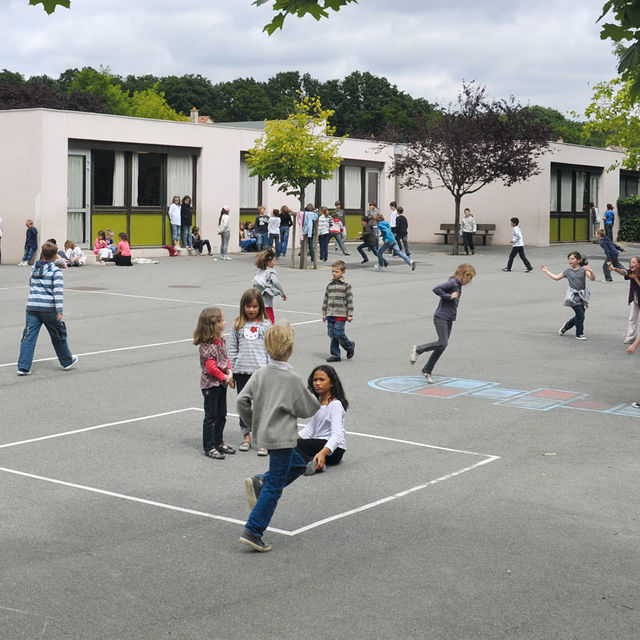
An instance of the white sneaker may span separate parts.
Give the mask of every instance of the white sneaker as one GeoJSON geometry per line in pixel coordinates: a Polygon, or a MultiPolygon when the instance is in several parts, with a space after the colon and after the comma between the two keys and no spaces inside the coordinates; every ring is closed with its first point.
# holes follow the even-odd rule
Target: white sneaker
{"type": "Polygon", "coordinates": [[[23,261],[21,261],[16,265],[19,266],[27,266],[27,262],[23,261]]]}
{"type": "Polygon", "coordinates": [[[575,337],[577,338],[575,339],[582,340],[587,340],[586,336],[584,335],[579,335],[575,337]]]}
{"type": "Polygon", "coordinates": [[[74,354],[72,361],[69,365],[63,367],[64,370],[69,370],[73,368],[77,364],[78,360],[78,356],[75,356],[74,354]]]}
{"type": "Polygon", "coordinates": [[[434,384],[434,380],[430,374],[426,373],[424,375],[428,384],[434,384]]]}
{"type": "Polygon", "coordinates": [[[416,347],[416,345],[413,345],[410,357],[410,364],[415,364],[417,360],[418,355],[416,347]]]}
{"type": "Polygon", "coordinates": [[[624,340],[624,344],[632,344],[635,340],[635,338],[627,338],[624,340]]]}

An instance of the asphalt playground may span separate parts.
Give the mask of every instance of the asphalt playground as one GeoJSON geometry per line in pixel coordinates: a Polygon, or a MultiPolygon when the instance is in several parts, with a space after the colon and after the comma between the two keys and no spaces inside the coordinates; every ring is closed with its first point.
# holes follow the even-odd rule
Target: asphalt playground
{"type": "MultiPolygon", "coordinates": [[[[201,455],[202,404],[197,351],[191,340],[197,317],[204,306],[222,307],[229,328],[255,270],[251,254],[236,255],[228,262],[201,257],[163,258],[129,268],[90,266],[65,271],[65,314],[71,350],[80,357],[76,370],[61,371],[45,331],[41,333],[30,377],[15,376],[28,287],[28,269],[0,265],[0,639],[177,640],[304,638],[468,640],[605,640],[640,638],[638,477],[640,470],[640,412],[630,405],[640,398],[637,357],[624,354],[628,285],[616,274],[613,285],[602,283],[601,250],[596,244],[525,248],[535,270],[527,275],[521,262],[503,273],[508,247],[479,247],[476,256],[452,256],[439,245],[414,245],[415,273],[397,258],[384,273],[362,264],[354,248],[346,259],[356,310],[347,334],[356,342],[356,357],[336,364],[351,405],[346,417],[347,449],[343,464],[315,477],[301,478],[285,490],[266,538],[273,546],[271,553],[255,553],[237,541],[249,512],[242,480],[267,468],[253,450],[216,461],[201,455]],[[468,259],[479,273],[463,293],[451,341],[434,372],[435,386],[419,376],[424,357],[409,365],[410,346],[435,338],[432,317],[437,301],[431,290],[468,259]],[[557,332],[571,312],[562,305],[567,282],[554,282],[539,271],[541,263],[558,273],[566,267],[566,253],[576,248],[589,256],[597,276],[585,324],[586,342],[557,332]]],[[[292,365],[303,378],[328,356],[328,340],[319,309],[331,269],[291,270],[288,258],[276,266],[289,300],[275,299],[276,320],[287,319],[297,330],[292,365]]],[[[241,442],[232,389],[224,440],[235,446],[241,442]]],[[[640,249],[629,245],[623,263],[640,249]]]]}

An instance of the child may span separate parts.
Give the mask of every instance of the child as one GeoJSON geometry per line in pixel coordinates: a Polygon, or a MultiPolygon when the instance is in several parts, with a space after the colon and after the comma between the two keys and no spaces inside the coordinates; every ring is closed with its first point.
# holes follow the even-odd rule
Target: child
{"type": "MultiPolygon", "coordinates": [[[[234,320],[229,340],[229,357],[234,376],[237,393],[241,393],[253,373],[268,364],[269,359],[263,343],[264,336],[271,323],[266,314],[263,298],[259,291],[255,289],[249,289],[243,293],[240,303],[239,316],[234,320]]],[[[241,417],[239,421],[243,440],[239,447],[239,451],[249,451],[251,444],[251,433],[241,417]]],[[[257,456],[267,456],[267,451],[263,448],[258,448],[257,456]]]]}
{"type": "Polygon", "coordinates": [[[257,250],[261,251],[267,248],[268,244],[268,225],[269,217],[265,212],[267,211],[263,205],[258,208],[258,214],[255,219],[254,226],[256,230],[257,246],[257,250]]]}
{"type": "Polygon", "coordinates": [[[353,297],[351,285],[344,280],[346,265],[344,261],[338,260],[332,264],[332,279],[326,288],[322,308],[323,319],[327,324],[327,331],[331,340],[330,347],[331,356],[327,358],[327,362],[336,362],[341,360],[340,345],[345,349],[347,359],[351,359],[355,351],[355,343],[347,338],[345,331],[345,321],[351,322],[353,318],[353,297]]]}
{"type": "Polygon", "coordinates": [[[317,400],[288,362],[293,352],[294,332],[290,326],[274,325],[266,331],[264,345],[271,359],[269,365],[255,372],[238,398],[237,406],[240,416],[252,431],[254,440],[269,451],[269,469],[267,473],[245,479],[245,487],[251,511],[240,541],[257,551],[266,552],[271,550],[271,546],[264,542],[262,536],[272,518],[284,488],[306,471],[306,461],[296,449],[298,432],[297,419],[313,416],[320,406],[317,400]]]}
{"type": "MultiPolygon", "coordinates": [[[[303,215],[301,229],[303,237],[303,243],[306,238],[309,258],[313,262],[315,253],[314,250],[314,226],[319,215],[314,210],[314,205],[310,203],[306,205],[303,215]]],[[[301,247],[301,252],[305,248],[301,247]]]]}
{"type": "Polygon", "coordinates": [[[179,195],[173,195],[172,203],[169,207],[168,214],[171,229],[173,245],[177,251],[180,247],[181,219],[181,203],[179,195]]]}
{"type": "Polygon", "coordinates": [[[98,260],[109,259],[112,257],[112,253],[109,248],[109,245],[106,234],[104,230],[99,230],[95,241],[93,251],[96,256],[98,260]]]}
{"type": "Polygon", "coordinates": [[[271,249],[266,249],[258,254],[255,260],[255,264],[258,268],[252,283],[252,287],[256,289],[262,294],[264,301],[266,314],[272,324],[275,322],[273,307],[273,297],[280,294],[285,302],[287,297],[275,270],[276,259],[275,252],[271,249]]]}
{"type": "Polygon", "coordinates": [[[334,238],[337,246],[338,246],[344,255],[350,255],[347,251],[344,242],[344,234],[345,228],[343,223],[339,216],[338,212],[336,211],[330,221],[329,234],[329,239],[334,238]]]}
{"type": "Polygon", "coordinates": [[[30,219],[26,219],[26,236],[24,248],[25,250],[22,260],[17,266],[29,266],[37,249],[38,244],[38,232],[34,225],[33,221],[30,219]]]}
{"type": "Polygon", "coordinates": [[[636,341],[638,317],[640,313],[640,256],[635,256],[630,259],[629,269],[617,268],[612,265],[610,269],[615,271],[624,276],[625,280],[629,280],[629,287],[628,302],[630,309],[627,332],[624,342],[626,344],[630,344],[636,341]]]}
{"type": "Polygon", "coordinates": [[[415,365],[418,355],[431,350],[432,354],[422,370],[428,384],[435,384],[431,374],[435,365],[447,347],[453,324],[457,316],[457,311],[462,291],[462,287],[470,283],[477,272],[472,264],[464,263],[459,265],[450,280],[435,287],[432,292],[441,298],[433,319],[437,335],[437,340],[429,343],[413,346],[410,357],[410,363],[415,365]]]}
{"type": "Polygon", "coordinates": [[[594,202],[590,202],[589,205],[591,224],[591,231],[592,229],[591,237],[593,243],[597,243],[597,233],[600,228],[601,220],[598,209],[594,202]]]}
{"type": "Polygon", "coordinates": [[[285,205],[280,208],[280,255],[285,256],[287,251],[290,229],[293,225],[293,221],[291,215],[291,210],[285,205]]]}
{"type": "Polygon", "coordinates": [[[272,209],[271,213],[268,220],[268,247],[274,249],[276,253],[276,257],[280,257],[280,225],[281,223],[278,209],[272,209]]]}
{"type": "Polygon", "coordinates": [[[258,236],[252,223],[246,223],[245,226],[244,233],[245,239],[240,242],[240,247],[243,252],[248,252],[257,251],[258,243],[258,236]]]}
{"type": "Polygon", "coordinates": [[[613,228],[615,220],[615,214],[613,205],[609,202],[606,206],[606,210],[604,216],[604,229],[607,236],[613,241],[613,228]]]}
{"type": "MultiPolygon", "coordinates": [[[[368,216],[364,216],[361,218],[362,230],[360,236],[362,240],[362,244],[358,245],[357,250],[363,258],[361,264],[367,263],[369,259],[364,251],[365,247],[377,257],[376,246],[377,241],[376,237],[373,217],[368,216]]],[[[387,264],[385,259],[385,266],[387,264]]]]}
{"type": "Polygon", "coordinates": [[[619,252],[626,252],[626,250],[613,242],[613,241],[603,230],[599,230],[595,233],[599,243],[605,254],[606,258],[602,266],[604,277],[604,281],[610,283],[612,282],[611,271],[613,270],[624,269],[618,258],[619,252]]]}
{"type": "Polygon", "coordinates": [[[225,454],[235,454],[235,449],[223,442],[223,433],[226,421],[227,408],[226,403],[226,386],[234,387],[234,379],[223,336],[225,324],[224,316],[220,308],[210,307],[204,309],[200,314],[194,334],[194,344],[199,346],[199,355],[201,370],[200,386],[204,399],[203,442],[204,453],[207,457],[220,460],[225,459],[225,454]]]}
{"type": "Polygon", "coordinates": [[[117,266],[132,266],[131,255],[131,251],[126,232],[119,232],[119,238],[120,240],[117,246],[117,249],[113,256],[113,260],[117,266]]]}
{"type": "Polygon", "coordinates": [[[330,230],[331,222],[328,209],[326,206],[321,206],[317,224],[318,228],[319,256],[320,260],[326,262],[328,258],[328,248],[330,237],[330,230]]]}
{"type": "Polygon", "coordinates": [[[187,253],[191,254],[193,248],[192,241],[192,234],[191,232],[193,220],[193,214],[191,206],[191,200],[190,196],[186,195],[182,198],[181,209],[181,234],[183,247],[187,249],[187,253]]]}
{"type": "Polygon", "coordinates": [[[473,240],[473,236],[477,230],[477,225],[474,217],[469,208],[464,208],[464,216],[460,223],[460,234],[462,235],[465,254],[469,256],[469,250],[473,256],[475,253],[475,248],[473,240]]]}
{"type": "Polygon", "coordinates": [[[210,257],[212,254],[211,247],[210,243],[208,239],[202,239],[200,235],[200,229],[198,226],[194,226],[192,232],[192,236],[193,248],[197,251],[199,255],[203,255],[203,250],[206,245],[210,257]]]}
{"type": "Polygon", "coordinates": [[[81,249],[82,248],[76,246],[71,240],[67,240],[64,244],[67,263],[67,266],[72,267],[74,266],[77,267],[83,266],[86,262],[86,256],[81,249]]]}
{"type": "Polygon", "coordinates": [[[576,330],[576,338],[580,340],[586,340],[584,333],[584,325],[585,313],[591,293],[586,286],[586,279],[595,280],[595,275],[588,265],[587,259],[582,257],[579,252],[572,252],[568,254],[569,267],[562,274],[555,274],[549,271],[545,265],[541,265],[541,270],[554,280],[567,279],[569,287],[566,295],[564,305],[572,307],[575,316],[568,320],[559,331],[560,336],[564,335],[566,331],[575,326],[576,330]]]}
{"type": "Polygon", "coordinates": [[[397,209],[396,225],[395,230],[395,235],[399,246],[407,256],[411,255],[410,249],[408,243],[408,223],[407,219],[404,215],[404,209],[400,205],[397,209]]]}
{"type": "Polygon", "coordinates": [[[391,250],[394,255],[400,257],[410,266],[412,271],[415,271],[416,265],[415,261],[410,259],[408,256],[401,252],[391,228],[389,222],[386,221],[381,213],[377,213],[374,218],[377,227],[380,232],[383,243],[379,248],[377,253],[378,261],[377,269],[380,270],[386,269],[386,262],[384,258],[384,254],[387,250],[391,250]]]}
{"type": "Polygon", "coordinates": [[[509,256],[507,266],[501,270],[506,272],[510,272],[512,267],[515,256],[519,255],[526,267],[526,273],[532,272],[533,268],[531,264],[526,257],[524,251],[524,243],[522,233],[519,227],[519,219],[516,217],[512,217],[510,221],[512,228],[512,237],[511,244],[513,245],[509,256]]]}
{"type": "Polygon", "coordinates": [[[54,262],[55,266],[59,267],[59,268],[63,269],[67,268],[68,264],[67,256],[65,252],[58,248],[56,238],[51,238],[45,241],[54,245],[55,245],[57,249],[57,253],[54,262]]]}
{"type": "Polygon", "coordinates": [[[53,263],[59,250],[55,244],[48,242],[42,246],[42,255],[33,267],[30,278],[30,290],[26,310],[26,320],[20,347],[18,362],[17,375],[22,376],[31,375],[31,366],[40,328],[44,324],[49,334],[60,364],[65,371],[74,367],[78,360],[77,356],[72,355],[67,343],[67,332],[63,317],[63,274],[53,263]]]}
{"type": "Polygon", "coordinates": [[[349,405],[340,380],[334,368],[328,365],[319,365],[313,369],[308,379],[308,388],[316,397],[320,403],[320,409],[316,412],[311,420],[298,434],[297,451],[308,461],[304,475],[311,475],[324,470],[325,465],[336,465],[340,463],[346,450],[344,422],[345,413],[349,405]]]}
{"type": "Polygon", "coordinates": [[[231,232],[229,211],[231,209],[227,206],[223,206],[219,216],[218,229],[218,233],[220,236],[220,252],[222,260],[229,260],[233,259],[228,255],[228,248],[231,232]]]}

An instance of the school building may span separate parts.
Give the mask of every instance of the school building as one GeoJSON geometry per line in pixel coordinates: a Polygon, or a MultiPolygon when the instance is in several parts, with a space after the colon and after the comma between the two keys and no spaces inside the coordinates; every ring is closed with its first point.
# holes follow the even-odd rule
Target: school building
{"type": "MultiPolygon", "coordinates": [[[[295,210],[299,206],[295,198],[277,192],[277,186],[250,174],[243,156],[263,131],[263,122],[213,123],[194,112],[190,121],[178,122],[46,109],[0,110],[0,177],[7,204],[3,209],[2,262],[15,264],[22,258],[26,218],[32,218],[39,231],[39,243],[53,236],[61,245],[67,238],[84,247],[92,247],[98,229],[128,232],[132,248],[159,247],[170,242],[167,209],[174,195],[190,195],[201,232],[217,246],[217,221],[222,206],[228,205],[236,231],[240,220],[254,219],[260,204],[269,210],[285,204],[295,210]]],[[[607,202],[638,191],[638,174],[608,168],[625,157],[622,152],[554,142],[540,161],[541,174],[509,188],[495,183],[464,199],[462,206],[471,208],[478,222],[497,224],[493,243],[507,244],[511,238],[508,218],[519,216],[527,245],[545,246],[551,243],[589,240],[587,204],[594,200],[602,213],[607,202]]],[[[373,200],[383,213],[387,213],[391,199],[403,206],[409,223],[410,242],[441,242],[435,234],[443,222],[454,222],[454,199],[443,189],[413,191],[401,188],[387,173],[399,148],[367,140],[346,139],[341,146],[342,163],[331,178],[308,187],[304,201],[331,207],[340,199],[347,214],[347,236],[352,239],[361,228],[360,217],[373,200]]],[[[238,248],[238,233],[232,235],[230,251],[238,248]]]]}

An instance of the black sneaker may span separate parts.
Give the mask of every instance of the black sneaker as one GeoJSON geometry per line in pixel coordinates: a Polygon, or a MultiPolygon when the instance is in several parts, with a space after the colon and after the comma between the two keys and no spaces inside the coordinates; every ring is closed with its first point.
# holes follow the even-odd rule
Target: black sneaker
{"type": "Polygon", "coordinates": [[[340,356],[336,356],[332,355],[326,359],[326,362],[336,362],[341,361],[341,357],[340,356]]]}
{"type": "Polygon", "coordinates": [[[633,402],[631,405],[632,407],[636,409],[640,409],[640,402],[633,402]]]}
{"type": "Polygon", "coordinates": [[[525,273],[528,273],[533,271],[533,268],[527,268],[525,271],[525,273]]]}
{"type": "Polygon", "coordinates": [[[347,349],[346,355],[347,359],[349,359],[353,358],[355,351],[355,343],[354,341],[352,348],[348,350],[347,349]]]}
{"type": "Polygon", "coordinates": [[[502,268],[502,271],[506,272],[510,272],[511,270],[511,269],[504,267],[506,268],[502,268]]]}
{"type": "Polygon", "coordinates": [[[256,551],[261,552],[267,552],[272,549],[271,545],[266,544],[262,538],[263,537],[256,536],[249,532],[245,529],[243,533],[239,539],[239,541],[251,547],[256,551]]]}
{"type": "Polygon", "coordinates": [[[251,510],[257,502],[257,501],[263,487],[264,483],[262,479],[257,476],[253,476],[245,479],[245,487],[248,503],[251,510]]]}

